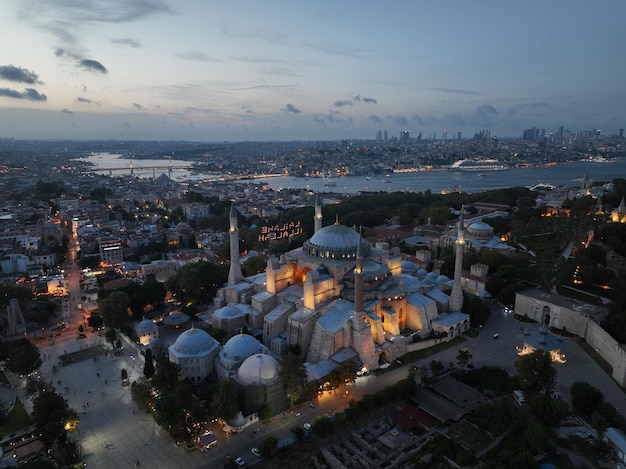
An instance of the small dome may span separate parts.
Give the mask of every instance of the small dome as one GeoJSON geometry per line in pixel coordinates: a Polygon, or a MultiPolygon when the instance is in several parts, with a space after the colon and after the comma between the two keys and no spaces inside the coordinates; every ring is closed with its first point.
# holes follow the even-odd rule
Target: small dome
{"type": "Polygon", "coordinates": [[[151,320],[148,319],[144,319],[138,323],[135,328],[137,335],[141,335],[153,332],[158,329],[158,326],[151,320]]]}
{"type": "Polygon", "coordinates": [[[450,281],[449,277],[448,277],[445,275],[440,275],[437,279],[438,282],[441,283],[445,283],[450,281]]]}
{"type": "Polygon", "coordinates": [[[228,305],[219,309],[214,312],[214,316],[219,317],[217,318],[224,319],[235,318],[243,316],[244,314],[237,306],[233,305],[228,305]]]}
{"type": "Polygon", "coordinates": [[[175,353],[180,356],[201,356],[206,355],[220,344],[205,331],[201,329],[192,328],[182,333],[173,345],[172,348],[175,353]]]}
{"type": "Polygon", "coordinates": [[[468,228],[469,229],[473,231],[484,231],[489,232],[494,231],[492,227],[486,223],[482,222],[476,222],[471,224],[468,228]]]}
{"type": "Polygon", "coordinates": [[[401,264],[401,269],[402,273],[409,273],[407,274],[415,273],[417,272],[417,268],[416,264],[412,262],[407,260],[403,260],[401,264]]]}
{"type": "Polygon", "coordinates": [[[438,276],[436,272],[431,272],[427,274],[426,277],[427,280],[435,280],[439,277],[438,276]]]}
{"type": "Polygon", "coordinates": [[[249,334],[238,334],[229,339],[223,347],[221,354],[223,357],[240,361],[244,360],[254,354],[261,353],[263,347],[259,341],[249,334]]]}
{"type": "Polygon", "coordinates": [[[274,358],[266,354],[256,354],[247,358],[240,366],[237,376],[240,383],[244,385],[271,385],[278,381],[279,364],[274,358]]]}
{"type": "Polygon", "coordinates": [[[417,276],[424,278],[425,277],[429,274],[428,273],[425,269],[419,269],[417,272],[417,276]]]}

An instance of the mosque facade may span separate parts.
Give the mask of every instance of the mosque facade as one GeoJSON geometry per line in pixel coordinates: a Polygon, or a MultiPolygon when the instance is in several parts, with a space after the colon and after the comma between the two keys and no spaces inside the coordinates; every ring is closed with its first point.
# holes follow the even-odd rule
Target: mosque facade
{"type": "MultiPolygon", "coordinates": [[[[278,258],[269,258],[265,273],[248,278],[240,277],[240,266],[232,267],[228,284],[218,291],[215,301],[217,320],[222,322],[227,315],[230,321],[243,322],[275,357],[291,349],[299,349],[307,361],[306,367],[310,378],[322,377],[344,361],[353,360],[365,370],[372,370],[389,363],[405,354],[410,343],[417,339],[430,337],[433,333],[446,333],[450,338],[469,328],[469,315],[462,313],[462,290],[446,277],[414,269],[403,262],[399,252],[389,249],[386,242],[371,246],[357,231],[338,223],[322,227],[321,206],[316,198],[314,221],[315,233],[302,247],[291,251],[278,258]],[[454,290],[454,302],[450,298],[450,290],[454,290]]],[[[231,209],[231,245],[238,242],[236,213],[231,209]]],[[[233,252],[230,264],[239,264],[239,258],[233,252]]],[[[462,246],[457,252],[463,254],[462,246]]]]}

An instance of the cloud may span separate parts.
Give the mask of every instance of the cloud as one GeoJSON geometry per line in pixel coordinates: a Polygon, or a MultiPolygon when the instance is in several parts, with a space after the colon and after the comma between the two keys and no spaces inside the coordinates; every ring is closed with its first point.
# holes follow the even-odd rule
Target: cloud
{"type": "Polygon", "coordinates": [[[337,100],[336,102],[335,100],[334,106],[338,107],[342,107],[348,105],[352,106],[353,104],[353,102],[349,100],[337,100]]]}
{"type": "Polygon", "coordinates": [[[383,122],[383,118],[382,120],[379,116],[374,115],[370,115],[367,119],[375,123],[380,124],[383,122]]]}
{"type": "Polygon", "coordinates": [[[132,103],[132,108],[136,110],[141,110],[142,108],[142,106],[140,104],[136,103],[132,103]]]}
{"type": "Polygon", "coordinates": [[[128,46],[132,48],[138,48],[142,47],[139,41],[136,40],[131,38],[114,38],[110,40],[112,43],[120,45],[124,45],[128,46]]]}
{"type": "Polygon", "coordinates": [[[94,23],[116,24],[133,22],[156,14],[173,14],[173,12],[164,1],[156,0],[85,0],[78,1],[72,0],[56,0],[52,2],[48,0],[23,0],[19,2],[20,10],[18,14],[20,18],[31,23],[36,27],[51,34],[64,44],[77,44],[82,31],[80,27],[94,23]]]}
{"type": "Polygon", "coordinates": [[[446,88],[436,87],[432,87],[430,88],[426,88],[427,90],[436,91],[444,93],[456,94],[471,95],[476,95],[483,96],[484,94],[482,93],[469,90],[458,89],[446,88]]]}
{"type": "Polygon", "coordinates": [[[17,67],[13,65],[7,65],[3,66],[0,66],[0,79],[9,81],[16,82],[31,84],[40,84],[42,83],[39,79],[38,75],[34,72],[21,67],[17,67]]]}
{"type": "Polygon", "coordinates": [[[8,97],[16,99],[20,99],[34,101],[46,101],[48,97],[44,94],[40,94],[37,90],[30,88],[26,88],[24,92],[20,92],[16,90],[7,88],[0,88],[0,96],[8,97]]]}
{"type": "Polygon", "coordinates": [[[363,97],[359,96],[361,95],[357,95],[352,97],[355,102],[359,102],[361,101],[365,103],[370,103],[377,104],[377,100],[373,98],[363,97]]]}
{"type": "Polygon", "coordinates": [[[453,113],[449,113],[443,116],[444,118],[448,123],[452,123],[458,126],[463,126],[467,125],[467,122],[465,118],[461,113],[457,112],[453,113]]]}
{"type": "Polygon", "coordinates": [[[395,116],[389,115],[384,118],[394,123],[395,125],[400,126],[407,126],[408,124],[408,120],[406,117],[400,116],[395,116]]]}
{"type": "Polygon", "coordinates": [[[213,57],[209,56],[204,53],[197,51],[190,51],[182,53],[175,53],[174,55],[179,58],[187,60],[205,62],[223,62],[223,60],[213,57]]]}
{"type": "Polygon", "coordinates": [[[80,67],[89,70],[97,72],[104,74],[108,73],[107,68],[103,64],[98,61],[90,59],[82,59],[79,63],[80,67]]]}
{"type": "Polygon", "coordinates": [[[482,116],[489,116],[498,114],[498,113],[494,106],[487,104],[476,106],[475,113],[482,116]]]}
{"type": "Polygon", "coordinates": [[[90,99],[81,97],[77,97],[76,100],[76,102],[83,103],[91,104],[93,102],[90,99]]]}
{"type": "Polygon", "coordinates": [[[302,111],[293,105],[289,103],[288,103],[283,110],[284,111],[290,113],[296,114],[300,114],[302,111]]]}
{"type": "Polygon", "coordinates": [[[73,112],[66,108],[65,108],[61,110],[62,113],[71,114],[73,114],[73,112]]]}

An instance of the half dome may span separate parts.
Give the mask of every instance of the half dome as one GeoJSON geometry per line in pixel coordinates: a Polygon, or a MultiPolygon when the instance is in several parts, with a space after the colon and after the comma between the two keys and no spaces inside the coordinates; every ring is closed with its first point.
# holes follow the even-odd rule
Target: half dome
{"type": "Polygon", "coordinates": [[[252,336],[248,334],[238,334],[229,339],[223,347],[221,352],[221,356],[233,360],[240,361],[244,360],[254,354],[261,353],[263,348],[260,342],[252,336]]]}

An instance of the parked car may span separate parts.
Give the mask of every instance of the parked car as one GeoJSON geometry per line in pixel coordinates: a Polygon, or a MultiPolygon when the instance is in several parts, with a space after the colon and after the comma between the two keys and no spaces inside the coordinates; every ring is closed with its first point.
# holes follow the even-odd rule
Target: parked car
{"type": "Polygon", "coordinates": [[[257,447],[253,447],[251,450],[251,451],[255,456],[259,457],[261,456],[260,451],[257,447]]]}
{"type": "Polygon", "coordinates": [[[240,457],[238,457],[234,460],[237,465],[240,466],[240,467],[245,465],[245,461],[240,457]]]}
{"type": "Polygon", "coordinates": [[[303,426],[305,430],[310,430],[311,428],[311,424],[309,423],[305,423],[303,426]]]}

